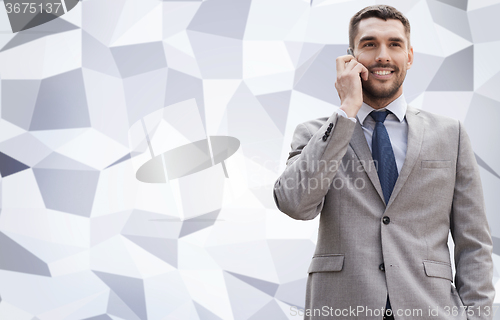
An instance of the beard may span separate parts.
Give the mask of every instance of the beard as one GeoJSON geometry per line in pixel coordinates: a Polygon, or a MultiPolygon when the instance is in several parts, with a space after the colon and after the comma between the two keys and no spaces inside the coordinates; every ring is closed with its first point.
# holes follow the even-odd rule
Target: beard
{"type": "Polygon", "coordinates": [[[400,73],[399,74],[400,69],[394,69],[394,73],[399,75],[392,81],[392,85],[388,87],[378,88],[374,85],[374,82],[379,80],[370,80],[366,81],[362,80],[362,89],[364,94],[372,100],[385,100],[394,97],[403,83],[406,75],[406,70],[400,73]]]}

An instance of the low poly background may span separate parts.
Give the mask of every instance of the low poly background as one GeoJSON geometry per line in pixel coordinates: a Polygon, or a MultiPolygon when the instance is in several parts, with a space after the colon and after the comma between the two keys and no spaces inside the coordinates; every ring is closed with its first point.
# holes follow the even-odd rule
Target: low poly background
{"type": "MultiPolygon", "coordinates": [[[[409,105],[460,120],[465,124],[480,166],[488,218],[494,236],[495,288],[500,291],[500,160],[500,58],[500,34],[496,27],[500,11],[500,0],[416,0],[394,1],[290,0],[217,0],[193,1],[123,0],[84,0],[68,13],[45,24],[13,35],[4,6],[0,4],[0,320],[119,319],[242,319],[300,319],[291,313],[291,306],[304,307],[306,273],[316,242],[318,221],[295,221],[276,209],[272,196],[272,186],[285,166],[294,129],[299,122],[330,115],[340,104],[335,88],[335,57],[346,54],[349,17],[365,6],[380,3],[396,6],[411,21],[415,60],[403,87],[409,105]],[[136,171],[155,156],[210,136],[235,136],[241,144],[235,154],[226,159],[227,179],[221,163],[165,183],[144,183],[136,179],[136,171]]],[[[196,154],[190,154],[185,161],[194,161],[196,154]]],[[[494,302],[500,305],[500,292],[494,302]]]]}

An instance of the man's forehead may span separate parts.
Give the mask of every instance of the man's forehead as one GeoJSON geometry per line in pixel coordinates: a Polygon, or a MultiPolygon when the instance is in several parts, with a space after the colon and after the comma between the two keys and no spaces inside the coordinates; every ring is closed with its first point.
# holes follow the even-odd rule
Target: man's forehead
{"type": "Polygon", "coordinates": [[[359,22],[356,36],[355,40],[356,44],[360,39],[365,37],[384,38],[389,38],[398,37],[402,38],[407,42],[404,26],[400,20],[394,19],[390,19],[384,20],[379,18],[373,17],[369,17],[371,18],[364,19],[359,22]]]}

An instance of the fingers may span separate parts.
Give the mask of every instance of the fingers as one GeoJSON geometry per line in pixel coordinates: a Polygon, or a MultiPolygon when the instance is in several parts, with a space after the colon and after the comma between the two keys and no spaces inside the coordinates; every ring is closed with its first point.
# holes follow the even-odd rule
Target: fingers
{"type": "Polygon", "coordinates": [[[361,75],[361,76],[365,81],[368,80],[369,73],[366,67],[360,63],[351,55],[344,55],[346,56],[341,56],[336,59],[337,74],[337,78],[338,77],[342,75],[342,73],[346,72],[355,71],[361,75]]]}
{"type": "Polygon", "coordinates": [[[357,63],[357,64],[354,68],[353,66],[353,71],[358,73],[361,75],[362,79],[366,81],[368,80],[369,72],[367,68],[363,65],[361,63],[357,63]]]}
{"type": "Polygon", "coordinates": [[[363,66],[363,65],[359,63],[356,59],[352,59],[347,65],[344,71],[345,72],[350,72],[357,68],[359,74],[359,67],[357,66],[363,66]]]}
{"type": "Polygon", "coordinates": [[[347,63],[354,59],[355,58],[351,55],[344,55],[346,56],[341,56],[337,57],[336,62],[337,75],[339,75],[343,73],[346,68],[346,63],[347,63]]]}

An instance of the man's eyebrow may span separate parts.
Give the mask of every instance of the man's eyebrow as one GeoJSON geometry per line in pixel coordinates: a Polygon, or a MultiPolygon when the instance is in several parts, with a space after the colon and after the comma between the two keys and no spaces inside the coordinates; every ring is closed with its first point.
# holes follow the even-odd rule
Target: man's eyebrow
{"type": "Polygon", "coordinates": [[[398,37],[392,37],[388,39],[390,40],[388,41],[397,42],[403,42],[404,44],[404,40],[402,38],[398,37]]]}
{"type": "Polygon", "coordinates": [[[376,37],[372,36],[365,36],[361,37],[359,41],[360,43],[366,41],[376,40],[376,37]]]}

